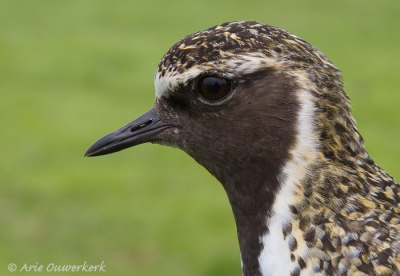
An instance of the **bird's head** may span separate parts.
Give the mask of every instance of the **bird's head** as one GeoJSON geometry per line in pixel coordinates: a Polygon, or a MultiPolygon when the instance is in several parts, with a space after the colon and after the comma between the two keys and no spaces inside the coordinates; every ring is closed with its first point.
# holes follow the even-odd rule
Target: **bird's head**
{"type": "Polygon", "coordinates": [[[346,94],[342,90],[342,84],[339,70],[318,50],[303,40],[287,32],[275,27],[256,22],[241,21],[221,24],[185,37],[172,46],[160,61],[155,76],[156,102],[150,111],[113,133],[102,138],[89,148],[85,156],[97,156],[111,153],[143,143],[150,142],[177,147],[185,151],[217,177],[223,183],[241,173],[239,167],[255,172],[261,170],[269,172],[271,176],[276,177],[279,171],[290,156],[290,151],[296,149],[306,151],[311,147],[302,147],[302,143],[309,144],[314,149],[322,152],[328,158],[334,158],[345,144],[353,143],[354,147],[349,146],[349,150],[355,151],[356,143],[352,137],[346,137],[341,134],[350,128],[355,130],[346,94]]]}
{"type": "MultiPolygon", "coordinates": [[[[172,46],[160,61],[155,76],[156,100],[152,110],[118,130],[102,138],[88,149],[86,156],[96,156],[111,153],[146,142],[151,142],[181,148],[211,172],[224,186],[234,213],[241,251],[243,275],[271,275],[276,260],[290,267],[291,275],[299,275],[301,270],[307,267],[307,275],[316,271],[334,271],[344,272],[342,263],[350,264],[347,248],[357,253],[365,251],[356,239],[364,224],[370,229],[374,229],[379,214],[393,214],[386,211],[382,200],[388,195],[388,205],[392,211],[395,193],[389,186],[394,180],[376,166],[363,147],[363,141],[356,129],[347,96],[343,90],[340,72],[321,52],[303,40],[281,29],[256,22],[241,21],[222,24],[187,36],[172,46]],[[375,201],[357,199],[364,196],[375,201]],[[358,232],[344,234],[352,228],[358,232]],[[378,200],[380,207],[372,208],[378,200]]],[[[368,266],[363,263],[358,268],[370,271],[368,266]]],[[[361,257],[355,260],[360,264],[361,257]]]]}

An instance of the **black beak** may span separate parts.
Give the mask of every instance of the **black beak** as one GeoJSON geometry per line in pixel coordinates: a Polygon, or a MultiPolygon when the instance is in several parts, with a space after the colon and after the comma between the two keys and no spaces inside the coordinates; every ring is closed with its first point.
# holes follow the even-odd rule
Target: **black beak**
{"type": "Polygon", "coordinates": [[[173,125],[160,120],[154,112],[154,108],[133,121],[114,132],[107,135],[95,142],[87,151],[84,155],[90,157],[104,155],[116,152],[137,145],[148,142],[152,142],[156,140],[159,133],[168,128],[173,126],[173,125]]]}

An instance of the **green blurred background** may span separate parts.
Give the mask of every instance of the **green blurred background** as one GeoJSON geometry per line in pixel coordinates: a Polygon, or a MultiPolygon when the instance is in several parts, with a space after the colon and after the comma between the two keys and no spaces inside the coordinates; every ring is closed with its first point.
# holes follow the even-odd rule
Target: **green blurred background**
{"type": "Polygon", "coordinates": [[[158,61],[170,46],[185,35],[226,21],[237,20],[256,20],[281,27],[303,38],[325,53],[343,72],[347,92],[352,99],[353,113],[372,157],[393,176],[400,180],[400,76],[400,1],[368,1],[362,0],[316,1],[237,1],[164,1],[38,0],[32,1],[0,0],[0,275],[8,274],[7,264],[50,264],[99,264],[104,261],[108,275],[241,275],[239,253],[233,217],[222,187],[201,167],[179,150],[153,145],[144,145],[105,157],[83,158],[84,152],[95,140],[121,126],[149,109],[154,101],[153,77],[158,61]]]}

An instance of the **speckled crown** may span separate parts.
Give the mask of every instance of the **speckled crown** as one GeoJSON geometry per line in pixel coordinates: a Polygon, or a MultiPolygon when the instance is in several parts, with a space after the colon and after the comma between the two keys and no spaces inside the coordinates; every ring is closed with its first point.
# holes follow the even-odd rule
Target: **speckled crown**
{"type": "Polygon", "coordinates": [[[159,77],[163,77],[168,74],[177,74],[182,73],[189,69],[205,63],[214,63],[221,64],[221,60],[229,58],[239,55],[248,55],[260,57],[266,57],[285,62],[292,61],[291,66],[299,68],[305,68],[309,66],[314,66],[324,68],[331,68],[337,70],[324,54],[320,52],[314,47],[302,39],[279,28],[254,21],[238,21],[221,24],[202,31],[196,32],[180,40],[168,50],[159,63],[157,71],[159,77]]]}

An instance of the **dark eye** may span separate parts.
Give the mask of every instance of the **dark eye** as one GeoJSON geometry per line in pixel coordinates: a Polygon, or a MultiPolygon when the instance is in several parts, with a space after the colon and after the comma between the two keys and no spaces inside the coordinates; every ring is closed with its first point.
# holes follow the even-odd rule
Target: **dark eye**
{"type": "Polygon", "coordinates": [[[217,100],[221,99],[228,94],[231,90],[231,83],[229,80],[222,78],[211,76],[206,76],[199,80],[198,86],[198,90],[202,97],[203,97],[208,100],[217,100]]]}

